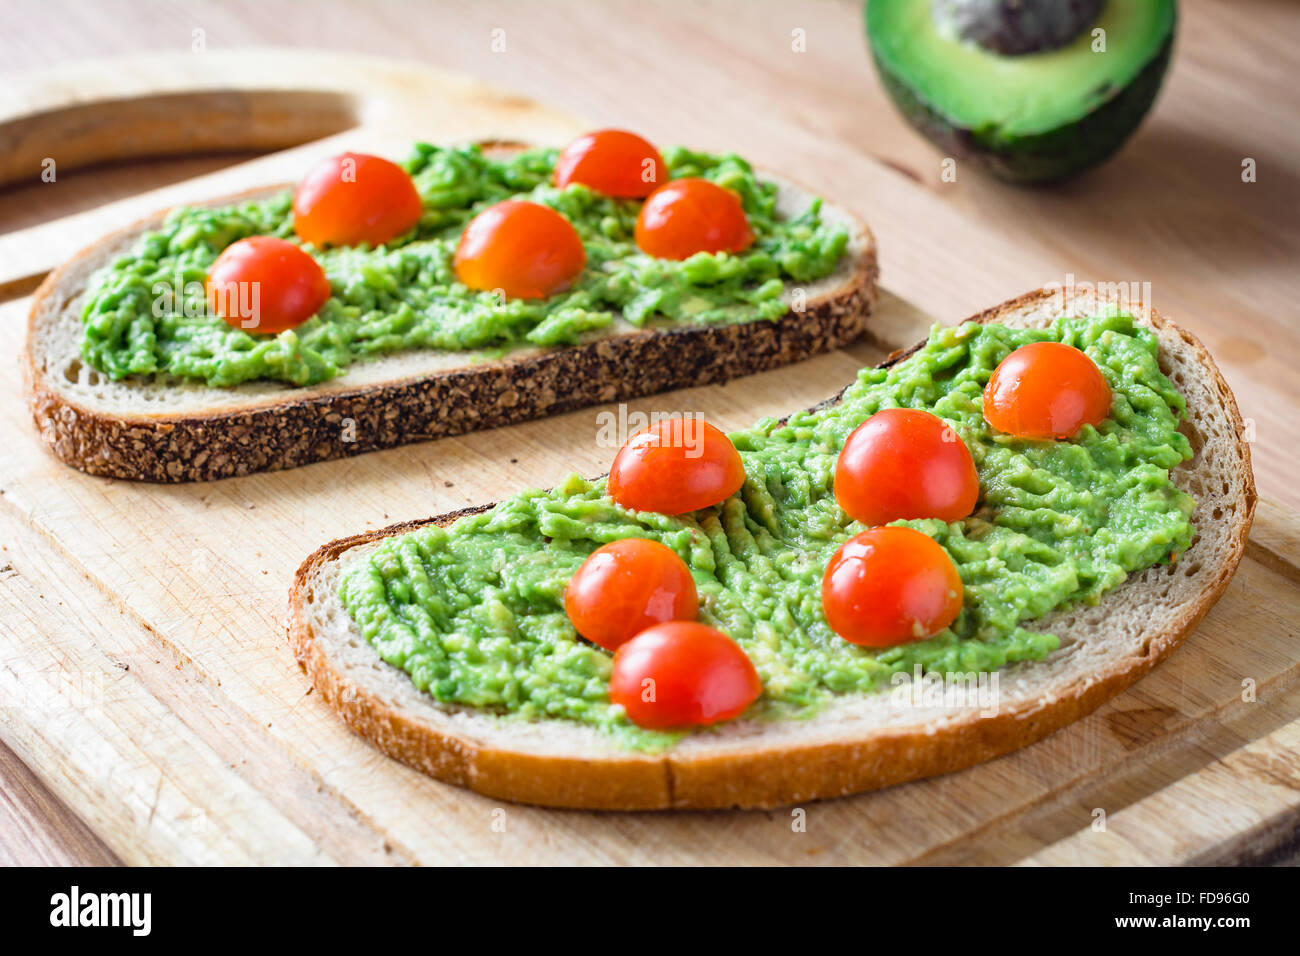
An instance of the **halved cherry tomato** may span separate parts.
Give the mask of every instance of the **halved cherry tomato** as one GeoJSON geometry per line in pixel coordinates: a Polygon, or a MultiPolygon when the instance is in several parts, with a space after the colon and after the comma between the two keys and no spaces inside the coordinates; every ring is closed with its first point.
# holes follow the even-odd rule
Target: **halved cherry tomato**
{"type": "Polygon", "coordinates": [[[565,608],[571,622],[583,637],[612,651],[640,632],[656,624],[674,620],[693,620],[698,614],[698,593],[688,566],[675,552],[663,544],[649,539],[629,538],[612,542],[595,550],[578,569],[565,590],[565,608]]]}
{"type": "Polygon", "coordinates": [[[963,586],[954,564],[942,547],[927,535],[907,527],[872,528],[846,541],[827,564],[822,586],[823,609],[830,627],[843,638],[855,644],[877,647],[891,646],[931,637],[951,624],[962,608],[963,586]]]}
{"type": "Polygon", "coordinates": [[[549,207],[521,200],[506,200],[489,207],[473,218],[462,234],[454,258],[454,267],[458,280],[469,288],[482,291],[501,290],[507,298],[535,299],[548,297],[566,289],[581,275],[586,262],[585,248],[576,230],[564,216],[549,207]]]}
{"type": "Polygon", "coordinates": [[[586,134],[568,144],[560,154],[555,170],[555,186],[562,188],[571,183],[580,183],[602,194],[620,198],[640,198],[648,195],[667,179],[665,163],[654,146],[640,136],[621,130],[607,129],[586,134]]]}
{"type": "Polygon", "coordinates": [[[851,433],[839,455],[834,478],[834,493],[841,508],[854,519],[869,525],[882,525],[899,519],[934,518],[956,522],[973,512],[979,493],[979,481],[974,461],[965,443],[946,422],[929,412],[914,409],[892,408],[879,411],[851,433]]]}
{"type": "Polygon", "coordinates": [[[300,238],[319,247],[330,245],[350,245],[364,242],[377,246],[405,233],[416,225],[422,213],[422,201],[409,174],[396,164],[377,156],[355,153],[345,153],[325,160],[312,169],[296,189],[293,206],[295,231],[300,238]]]}
{"type": "Polygon", "coordinates": [[[699,418],[672,418],[660,421],[633,435],[617,453],[609,474],[607,489],[616,503],[635,511],[651,511],[672,515],[681,514],[720,503],[740,489],[745,479],[744,467],[738,451],[723,432],[699,418]]]}
{"type": "Polygon", "coordinates": [[[755,237],[738,196],[733,192],[704,179],[684,178],[668,182],[649,196],[642,208],[635,226],[636,245],[650,256],[681,261],[699,252],[741,252],[752,244],[755,237]]]}
{"type": "Polygon", "coordinates": [[[1026,345],[1013,351],[995,369],[984,391],[984,417],[996,430],[1019,437],[1038,439],[1064,439],[1072,437],[1085,425],[1099,425],[1109,414],[1112,401],[1111,388],[1095,363],[1081,350],[1062,343],[1043,342],[1026,345]]]}
{"type": "Polygon", "coordinates": [[[740,646],[724,633],[700,623],[679,621],[657,625],[640,633],[615,651],[610,682],[610,699],[623,707],[632,721],[643,728],[661,729],[705,725],[739,716],[762,692],[762,684],[756,669],[740,646]]]}
{"type": "Polygon", "coordinates": [[[209,271],[205,287],[208,306],[231,326],[254,332],[274,334],[295,327],[314,315],[330,296],[331,288],[322,268],[311,256],[294,243],[274,237],[256,236],[234,242],[221,253],[209,271]]]}

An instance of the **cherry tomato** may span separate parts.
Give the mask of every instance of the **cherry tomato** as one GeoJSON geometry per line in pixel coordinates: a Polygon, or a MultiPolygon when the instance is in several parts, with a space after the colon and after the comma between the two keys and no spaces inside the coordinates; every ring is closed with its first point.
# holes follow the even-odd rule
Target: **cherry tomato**
{"type": "Polygon", "coordinates": [[[642,207],[635,226],[635,240],[638,247],[650,256],[681,261],[699,252],[741,252],[750,246],[755,239],[738,196],[733,192],[704,179],[686,178],[670,181],[651,194],[642,207]]]}
{"type": "Polygon", "coordinates": [[[274,237],[256,236],[234,242],[220,254],[208,273],[205,287],[208,306],[231,326],[252,332],[277,333],[295,327],[313,316],[330,296],[331,288],[322,268],[311,256],[294,243],[274,237]]]}
{"type": "Polygon", "coordinates": [[[827,565],[822,584],[822,602],[827,621],[835,632],[852,643],[876,647],[892,646],[933,636],[953,622],[963,606],[963,585],[954,564],[939,544],[923,533],[906,527],[881,527],[862,532],[843,544],[827,565]]]}
{"type": "Polygon", "coordinates": [[[854,519],[869,525],[882,525],[899,519],[932,518],[954,521],[967,517],[974,509],[979,493],[979,479],[969,448],[948,424],[928,411],[894,408],[877,412],[850,434],[838,458],[834,479],[834,493],[841,508],[854,519]]]}
{"type": "Polygon", "coordinates": [[[422,212],[422,201],[409,174],[396,164],[377,156],[354,153],[345,153],[324,161],[311,170],[298,186],[293,203],[295,231],[300,238],[319,247],[330,245],[351,245],[364,242],[377,247],[407,232],[417,224],[422,212]]]}
{"type": "Polygon", "coordinates": [[[615,502],[633,511],[651,511],[672,515],[681,514],[720,503],[740,489],[746,477],[739,452],[723,432],[700,419],[671,418],[660,421],[633,435],[619,451],[610,470],[607,488],[615,502]]]}
{"type": "Polygon", "coordinates": [[[632,721],[643,728],[661,729],[705,725],[732,718],[743,712],[760,694],[763,686],[754,666],[740,646],[724,633],[699,623],[678,621],[657,625],[640,633],[615,651],[610,682],[610,699],[623,707],[632,721]]]}
{"type": "Polygon", "coordinates": [[[589,133],[571,142],[560,154],[555,170],[555,186],[562,188],[571,183],[580,183],[602,194],[620,198],[644,198],[667,178],[663,159],[654,146],[641,137],[626,131],[608,129],[589,133]]]}
{"type": "Polygon", "coordinates": [[[499,289],[509,298],[532,299],[545,298],[567,289],[581,274],[586,262],[585,249],[577,232],[565,217],[549,207],[521,200],[505,200],[485,209],[469,223],[462,234],[454,258],[454,268],[459,281],[473,290],[488,291],[499,289]]]}
{"type": "Polygon", "coordinates": [[[656,624],[674,620],[694,620],[699,608],[697,590],[687,564],[673,551],[661,543],[647,539],[629,538],[612,542],[597,549],[585,560],[565,590],[565,608],[570,620],[583,637],[612,651],[640,632],[656,624]]]}
{"type": "Polygon", "coordinates": [[[1064,439],[1072,437],[1085,425],[1098,425],[1109,415],[1112,399],[1110,387],[1095,363],[1082,350],[1060,343],[1042,342],[1023,346],[1010,353],[995,369],[984,391],[984,415],[989,424],[999,431],[1018,437],[1038,439],[1064,439]]]}

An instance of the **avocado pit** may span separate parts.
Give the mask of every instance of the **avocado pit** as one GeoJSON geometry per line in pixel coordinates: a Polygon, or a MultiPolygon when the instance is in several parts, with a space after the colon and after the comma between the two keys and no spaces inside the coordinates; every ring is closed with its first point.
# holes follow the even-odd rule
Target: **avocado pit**
{"type": "Polygon", "coordinates": [[[1105,0],[932,0],[933,17],[940,28],[967,42],[973,43],[991,52],[1006,56],[1015,56],[1053,50],[1067,45],[1083,33],[1097,18],[1105,0]]]}

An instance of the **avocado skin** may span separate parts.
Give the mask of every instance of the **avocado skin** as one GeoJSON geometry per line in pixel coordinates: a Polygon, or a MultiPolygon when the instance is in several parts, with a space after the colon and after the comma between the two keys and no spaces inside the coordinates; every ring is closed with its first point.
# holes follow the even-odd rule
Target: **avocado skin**
{"type": "Polygon", "coordinates": [[[878,75],[892,100],[910,124],[950,156],[975,165],[999,179],[1020,184],[1046,184],[1067,179],[1110,158],[1138,127],[1159,93],[1172,52],[1177,26],[1176,18],[1160,51],[1129,84],[1081,119],[1036,135],[1009,137],[991,131],[971,130],[954,125],[887,69],[869,41],[878,75]]]}

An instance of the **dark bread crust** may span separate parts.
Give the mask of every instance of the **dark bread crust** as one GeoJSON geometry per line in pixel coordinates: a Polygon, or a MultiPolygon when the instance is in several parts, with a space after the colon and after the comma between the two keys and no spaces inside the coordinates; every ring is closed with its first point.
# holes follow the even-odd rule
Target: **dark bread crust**
{"type": "Polygon", "coordinates": [[[773,322],[756,321],[738,325],[646,331],[552,351],[514,361],[457,369],[418,378],[303,399],[288,397],[250,410],[158,418],[105,414],[76,405],[47,384],[28,359],[32,414],[54,454],[70,466],[101,476],[162,482],[205,481],[299,466],[481,429],[492,428],[588,406],[670,390],[722,382],[799,361],[850,343],[863,332],[874,295],[874,268],[843,295],[773,322]],[[341,421],[354,420],[356,441],[340,441],[341,421]]]}
{"type": "MultiPolygon", "coordinates": [[[[592,405],[729,380],[786,365],[850,343],[864,331],[875,300],[878,268],[869,230],[854,219],[853,224],[867,239],[847,281],[778,320],[705,327],[672,327],[639,331],[495,362],[485,362],[352,389],[303,396],[295,389],[242,408],[189,414],[115,414],[84,407],[52,385],[33,350],[36,323],[46,299],[64,290],[67,274],[153,220],[143,220],[84,249],[45,279],[33,297],[24,367],[31,413],[46,445],[63,462],[88,473],[108,477],[159,482],[205,481],[289,468],[447,436],[511,424],[592,405]],[[352,441],[341,440],[343,420],[355,422],[352,441]]],[[[236,202],[265,193],[261,188],[224,198],[236,202]]],[[[519,149],[519,144],[481,144],[499,150],[519,149]]]]}
{"type": "MultiPolygon", "coordinates": [[[[1026,700],[991,717],[968,717],[939,726],[905,726],[801,746],[762,745],[687,756],[631,754],[605,759],[545,755],[505,750],[439,730],[399,712],[336,669],[313,634],[306,610],[316,569],[350,549],[434,523],[442,525],[492,506],[484,505],[334,541],[317,550],[299,567],[289,594],[287,633],[297,660],[323,698],[352,729],[388,755],[441,780],[462,785],[489,796],[545,806],[604,810],[768,808],[851,794],[963,769],[1027,746],[1083,717],[1138,680],[1180,646],[1222,594],[1242,558],[1257,499],[1247,445],[1239,439],[1245,471],[1245,491],[1239,528],[1196,599],[1186,603],[1169,626],[1146,642],[1139,657],[1120,661],[1085,684],[1074,684],[1060,694],[1026,700]]],[[[1175,331],[1208,370],[1225,413],[1240,437],[1243,424],[1233,395],[1200,341],[1152,311],[1151,325],[1175,331]]],[[[1041,301],[1048,293],[1036,291],[979,314],[972,321],[988,322],[1041,301]]],[[[895,364],[916,349],[895,351],[882,365],[895,364]]]]}

